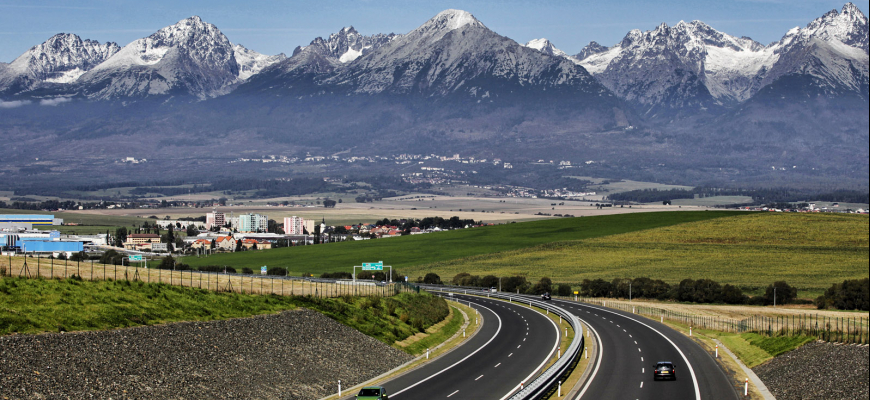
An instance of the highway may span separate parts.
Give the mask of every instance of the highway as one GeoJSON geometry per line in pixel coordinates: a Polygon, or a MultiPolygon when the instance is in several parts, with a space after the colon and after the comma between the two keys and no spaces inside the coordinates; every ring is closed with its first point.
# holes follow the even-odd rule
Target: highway
{"type": "Polygon", "coordinates": [[[438,359],[396,378],[380,384],[387,389],[390,399],[402,400],[451,399],[505,399],[519,388],[520,383],[537,375],[551,357],[556,354],[559,340],[558,329],[555,323],[544,315],[525,307],[498,300],[455,294],[451,297],[466,304],[470,301],[472,307],[479,311],[484,321],[477,334],[466,343],[438,359]]]}
{"type": "Polygon", "coordinates": [[[629,313],[581,303],[553,299],[555,304],[575,314],[588,326],[599,343],[600,361],[588,366],[594,370],[589,382],[574,399],[737,399],[738,395],[729,378],[713,358],[702,348],[689,338],[663,324],[629,313]],[[652,368],[657,361],[671,361],[676,365],[677,381],[653,381],[652,368]]]}
{"type": "MultiPolygon", "coordinates": [[[[595,340],[599,357],[589,364],[590,374],[579,392],[570,399],[739,399],[737,389],[716,361],[693,340],[663,324],[630,313],[582,303],[554,299],[553,303],[577,316],[593,335],[588,338],[587,348],[595,340]],[[677,380],[653,381],[652,368],[657,361],[672,361],[676,368],[677,380]]],[[[520,382],[528,381],[539,373],[544,364],[556,351],[558,340],[557,327],[551,320],[535,311],[501,300],[455,294],[451,298],[468,302],[481,313],[484,322],[478,333],[465,344],[436,360],[382,384],[387,389],[391,399],[505,399],[518,390],[520,382]]],[[[540,299],[536,296],[519,295],[515,299],[540,299]]],[[[563,394],[571,389],[563,387],[563,394]]],[[[448,297],[447,293],[433,292],[448,297]]]]}

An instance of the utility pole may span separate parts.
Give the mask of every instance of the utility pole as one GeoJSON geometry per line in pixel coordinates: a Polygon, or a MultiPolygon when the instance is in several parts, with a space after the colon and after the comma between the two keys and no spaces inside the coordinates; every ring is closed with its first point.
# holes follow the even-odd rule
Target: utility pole
{"type": "Polygon", "coordinates": [[[777,289],[774,285],[774,292],[773,303],[773,307],[776,308],[776,289],[777,289]]]}

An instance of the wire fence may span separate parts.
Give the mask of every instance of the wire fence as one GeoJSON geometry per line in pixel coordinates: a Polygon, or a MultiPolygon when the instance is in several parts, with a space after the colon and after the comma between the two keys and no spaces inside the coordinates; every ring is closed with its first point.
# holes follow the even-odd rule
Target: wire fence
{"type": "Polygon", "coordinates": [[[0,264],[0,275],[12,277],[62,279],[76,277],[88,281],[116,280],[139,281],[149,283],[160,283],[223,292],[266,295],[271,294],[285,296],[309,296],[319,298],[350,296],[373,296],[386,297],[407,292],[420,292],[418,287],[402,283],[379,283],[372,281],[309,279],[298,277],[266,275],[251,275],[190,270],[171,270],[133,266],[124,266],[96,263],[92,260],[82,262],[35,257],[7,256],[0,264]]]}
{"type": "Polygon", "coordinates": [[[742,319],[697,315],[661,308],[639,305],[607,299],[580,297],[579,301],[586,303],[600,305],[650,317],[652,319],[667,320],[685,324],[691,327],[735,333],[751,332],[769,337],[806,335],[830,342],[853,344],[867,344],[870,339],[870,331],[867,317],[836,317],[824,315],[804,313],[792,315],[769,316],[755,315],[742,319]]]}

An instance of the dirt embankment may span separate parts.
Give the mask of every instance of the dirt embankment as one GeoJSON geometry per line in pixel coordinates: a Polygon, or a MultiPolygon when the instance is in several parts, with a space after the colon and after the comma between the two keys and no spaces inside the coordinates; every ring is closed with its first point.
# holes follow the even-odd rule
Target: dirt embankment
{"type": "Polygon", "coordinates": [[[221,321],[172,323],[167,325],[121,329],[111,331],[33,335],[15,335],[0,337],[0,398],[113,398],[188,399],[213,398],[316,399],[336,392],[338,378],[346,388],[376,376],[410,360],[411,356],[377,341],[316,312],[304,309],[272,315],[221,321]]]}
{"type": "Polygon", "coordinates": [[[867,346],[834,344],[817,342],[805,345],[795,350],[781,355],[761,365],[754,367],[753,370],[765,384],[777,400],[804,399],[870,399],[870,385],[868,385],[868,365],[870,350],[867,346]]]}

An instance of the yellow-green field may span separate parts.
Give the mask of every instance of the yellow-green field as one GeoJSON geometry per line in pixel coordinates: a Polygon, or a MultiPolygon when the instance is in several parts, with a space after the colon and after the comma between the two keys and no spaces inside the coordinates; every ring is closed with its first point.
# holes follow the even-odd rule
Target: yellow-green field
{"type": "Polygon", "coordinates": [[[524,274],[531,278],[548,276],[555,282],[565,282],[577,287],[583,279],[604,279],[645,277],[664,280],[672,284],[686,278],[697,279],[706,278],[747,288],[765,287],[776,280],[784,280],[798,288],[800,297],[813,297],[837,282],[847,279],[860,279],[868,276],[868,217],[863,215],[752,213],[726,218],[718,218],[583,240],[554,242],[530,248],[476,256],[407,268],[403,270],[413,273],[436,272],[443,278],[449,278],[461,272],[481,275],[490,274],[501,276],[524,274]]]}

